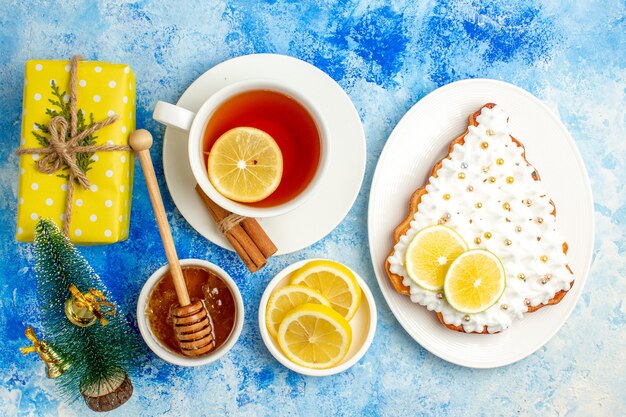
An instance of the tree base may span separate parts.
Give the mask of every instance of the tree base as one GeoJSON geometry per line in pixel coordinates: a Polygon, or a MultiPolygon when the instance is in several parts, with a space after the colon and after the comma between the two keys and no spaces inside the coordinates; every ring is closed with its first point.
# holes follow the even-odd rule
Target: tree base
{"type": "Polygon", "coordinates": [[[93,411],[102,412],[110,411],[124,404],[133,394],[133,386],[128,375],[124,373],[124,379],[120,378],[120,382],[111,386],[101,387],[100,391],[96,393],[81,389],[81,393],[88,407],[93,411]]]}

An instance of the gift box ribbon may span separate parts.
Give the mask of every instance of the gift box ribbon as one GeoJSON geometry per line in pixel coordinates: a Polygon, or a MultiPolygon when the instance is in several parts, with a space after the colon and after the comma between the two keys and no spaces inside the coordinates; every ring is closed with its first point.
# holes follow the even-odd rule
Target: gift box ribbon
{"type": "Polygon", "coordinates": [[[78,62],[83,58],[76,54],[71,60],[70,71],[69,100],[70,115],[69,126],[65,117],[59,115],[54,117],[48,124],[49,136],[49,146],[41,148],[22,148],[17,151],[17,155],[30,154],[41,154],[45,155],[37,163],[37,168],[41,173],[51,174],[66,168],[68,172],[68,179],[63,230],[62,231],[65,236],[69,236],[69,226],[71,221],[74,184],[77,183],[85,189],[89,189],[90,183],[86,175],[77,164],[77,155],[83,153],[121,151],[130,151],[130,147],[123,145],[101,145],[79,146],[80,142],[100,129],[115,122],[120,117],[114,114],[99,122],[93,124],[85,130],[78,132],[77,111],[76,107],[77,97],[77,90],[76,85],[78,62]]]}

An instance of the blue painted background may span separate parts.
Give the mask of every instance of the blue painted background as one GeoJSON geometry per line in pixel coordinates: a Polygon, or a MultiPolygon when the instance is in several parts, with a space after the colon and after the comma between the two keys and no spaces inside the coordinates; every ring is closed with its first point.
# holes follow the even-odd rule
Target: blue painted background
{"type": "MultiPolygon", "coordinates": [[[[33,246],[14,241],[19,134],[24,62],[32,58],[65,59],[78,52],[90,59],[129,63],[137,74],[137,124],[161,136],[164,130],[149,118],[157,99],[175,101],[195,78],[219,62],[243,54],[269,52],[295,56],[322,68],[348,92],[362,119],[367,139],[368,155],[364,185],[352,210],[338,228],[320,242],[297,254],[272,258],[267,267],[255,276],[248,275],[234,255],[209,243],[189,227],[173,205],[162,179],[161,185],[180,256],[206,258],[220,264],[235,277],[246,302],[247,318],[241,339],[229,355],[215,365],[197,369],[183,369],[167,365],[146,350],[140,359],[140,375],[134,379],[135,394],[126,405],[110,414],[118,416],[281,415],[464,416],[485,415],[626,416],[626,256],[626,193],[624,189],[626,170],[626,38],[625,7],[623,1],[530,2],[434,1],[265,1],[129,2],[102,1],[28,2],[0,0],[0,8],[0,242],[0,414],[11,416],[59,415],[78,416],[89,412],[81,402],[67,405],[58,401],[53,382],[45,377],[42,363],[34,356],[22,357],[16,349],[24,344],[23,330],[26,324],[38,325],[34,291],[33,246]],[[564,328],[539,352],[516,364],[496,370],[472,370],[451,365],[426,352],[399,327],[379,292],[368,255],[366,221],[368,191],[378,155],[395,124],[414,103],[438,86],[467,77],[486,77],[507,80],[532,92],[558,113],[578,144],[590,174],[596,206],[596,238],[593,265],[582,298],[564,328]],[[370,350],[361,362],[342,375],[316,379],[295,374],[278,364],[265,349],[257,331],[256,308],[265,285],[276,272],[294,261],[317,256],[332,257],[349,265],[366,277],[379,305],[379,330],[370,350]]],[[[87,247],[80,249],[127,312],[133,312],[142,281],[165,262],[142,175],[137,171],[133,200],[131,235],[126,242],[103,247],[87,247]]],[[[162,176],[159,140],[152,152],[158,174],[162,176]]]]}

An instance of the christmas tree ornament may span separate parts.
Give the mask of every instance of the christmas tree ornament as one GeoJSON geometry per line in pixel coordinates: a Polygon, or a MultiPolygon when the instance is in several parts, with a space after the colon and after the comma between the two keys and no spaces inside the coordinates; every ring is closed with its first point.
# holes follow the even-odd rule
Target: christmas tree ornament
{"type": "Polygon", "coordinates": [[[178,300],[179,305],[173,309],[173,319],[176,338],[182,353],[187,356],[200,356],[210,352],[215,348],[215,336],[212,321],[202,300],[191,302],[182,269],[178,258],[159,189],[149,150],[153,141],[152,136],[147,130],[141,129],[132,133],[129,140],[129,144],[139,157],[165,251],[178,300]]]}
{"type": "Polygon", "coordinates": [[[73,400],[82,396],[88,406],[95,411],[109,411],[123,404],[132,395],[133,389],[127,370],[132,370],[140,350],[136,336],[132,331],[125,316],[97,275],[68,239],[51,220],[40,219],[36,227],[35,244],[35,270],[42,325],[53,342],[56,353],[61,352],[71,366],[56,379],[61,395],[68,400],[73,400]],[[100,321],[101,325],[84,326],[74,324],[90,316],[91,321],[100,321]]]}
{"type": "Polygon", "coordinates": [[[65,302],[65,313],[68,319],[74,324],[81,327],[87,327],[95,323],[96,319],[100,321],[101,325],[105,326],[108,322],[104,315],[109,315],[114,316],[116,312],[115,304],[107,301],[104,295],[101,291],[92,288],[85,293],[80,292],[75,285],[70,285],[69,290],[72,296],[65,302]]]}
{"type": "Polygon", "coordinates": [[[36,335],[32,327],[28,326],[25,332],[26,337],[32,342],[32,346],[19,348],[23,355],[34,352],[36,352],[46,365],[47,369],[47,377],[52,379],[60,377],[70,366],[70,363],[63,359],[62,355],[59,354],[52,345],[45,340],[39,340],[36,335]]]}

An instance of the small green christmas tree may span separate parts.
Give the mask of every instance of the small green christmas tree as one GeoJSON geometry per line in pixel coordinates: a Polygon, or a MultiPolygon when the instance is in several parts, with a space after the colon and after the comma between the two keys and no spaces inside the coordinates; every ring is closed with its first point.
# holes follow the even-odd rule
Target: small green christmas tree
{"type": "Polygon", "coordinates": [[[120,405],[130,397],[133,389],[127,371],[131,369],[139,350],[136,337],[132,332],[126,318],[112,301],[110,295],[98,276],[52,221],[41,219],[36,228],[35,247],[37,290],[41,310],[44,333],[69,367],[57,378],[61,393],[67,400],[76,399],[81,393],[89,407],[97,411],[110,410],[120,405]]]}

